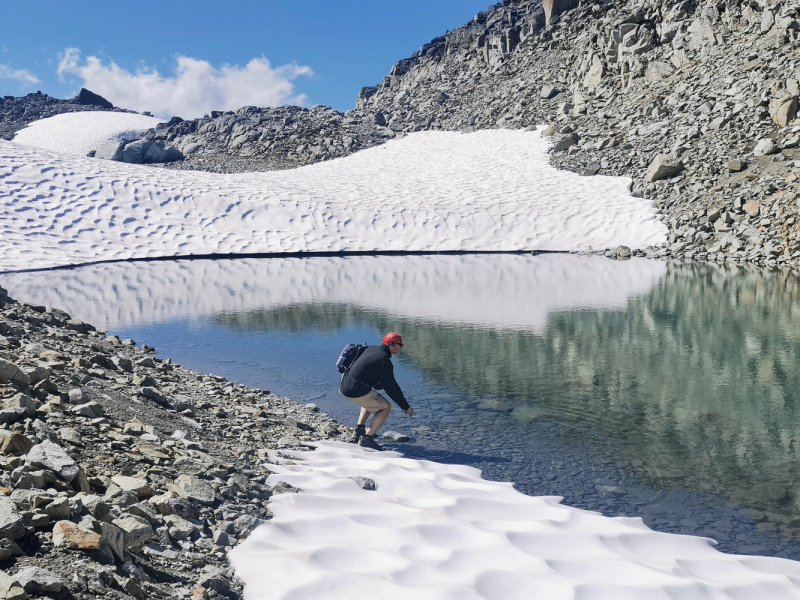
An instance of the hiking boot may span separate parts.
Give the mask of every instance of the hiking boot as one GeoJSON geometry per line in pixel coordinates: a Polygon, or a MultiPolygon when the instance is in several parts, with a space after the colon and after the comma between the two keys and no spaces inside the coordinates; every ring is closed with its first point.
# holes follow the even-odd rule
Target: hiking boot
{"type": "Polygon", "coordinates": [[[383,447],[378,444],[375,440],[375,435],[365,435],[361,439],[358,445],[362,447],[368,448],[379,451],[383,450],[383,447]]]}
{"type": "Polygon", "coordinates": [[[353,438],[349,442],[357,445],[364,435],[365,435],[366,429],[365,425],[357,425],[353,438]]]}

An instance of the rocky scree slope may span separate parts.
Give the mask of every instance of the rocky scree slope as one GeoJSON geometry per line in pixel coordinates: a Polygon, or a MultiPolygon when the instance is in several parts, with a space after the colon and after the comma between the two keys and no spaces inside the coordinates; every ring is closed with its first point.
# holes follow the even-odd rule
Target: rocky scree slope
{"type": "Polygon", "coordinates": [[[800,249],[796,183],[800,173],[800,120],[796,120],[800,87],[798,42],[800,3],[793,1],[684,1],[640,0],[625,2],[585,1],[573,3],[548,0],[541,5],[537,2],[506,2],[476,16],[471,23],[432,41],[409,59],[398,62],[379,86],[362,90],[355,114],[377,116],[396,132],[424,129],[517,128],[548,123],[546,134],[553,136],[552,163],[590,176],[597,173],[632,177],[632,192],[653,199],[671,229],[669,246],[651,251],[651,255],[752,262],[797,267],[800,249]]]}
{"type": "Polygon", "coordinates": [[[408,132],[434,129],[467,131],[484,128],[523,128],[548,124],[546,134],[553,136],[552,163],[585,174],[625,175],[633,178],[632,193],[653,199],[671,230],[669,245],[646,252],[651,256],[699,258],[797,267],[800,249],[796,182],[800,174],[800,120],[796,120],[800,87],[798,44],[800,5],[796,0],[663,1],[665,0],[505,1],[476,16],[473,21],[430,42],[409,58],[399,61],[379,85],[361,90],[356,109],[343,114],[326,108],[245,109],[166,127],[154,133],[197,158],[177,168],[205,168],[202,156],[212,170],[239,170],[256,158],[289,167],[339,156],[408,132]]]}
{"type": "Polygon", "coordinates": [[[144,140],[172,144],[184,154],[184,160],[163,166],[171,169],[194,170],[228,173],[292,168],[348,155],[359,150],[379,145],[397,136],[392,129],[375,125],[374,118],[342,113],[319,104],[310,109],[294,106],[284,106],[272,108],[243,107],[235,111],[213,111],[210,116],[186,121],[175,118],[145,135],[144,140]]]}
{"type": "Polygon", "coordinates": [[[269,466],[262,461],[267,448],[298,447],[305,441],[334,438],[350,432],[310,405],[303,406],[261,390],[251,389],[212,375],[202,375],[149,355],[153,349],[107,335],[59,310],[17,303],[0,287],[0,598],[149,598],[240,599],[242,590],[227,561],[227,552],[270,516],[269,501],[274,494],[297,491],[286,484],[268,485],[269,466]]]}
{"type": "Polygon", "coordinates": [[[16,97],[8,95],[0,98],[0,139],[12,140],[16,132],[35,121],[68,112],[103,111],[126,112],[130,113],[135,111],[116,108],[104,98],[82,87],[77,97],[69,99],[56,99],[40,92],[32,93],[22,97],[16,97]]]}

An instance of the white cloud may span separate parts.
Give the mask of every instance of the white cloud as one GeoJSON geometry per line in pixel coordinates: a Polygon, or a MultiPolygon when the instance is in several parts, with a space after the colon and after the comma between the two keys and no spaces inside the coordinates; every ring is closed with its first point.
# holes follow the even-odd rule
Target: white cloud
{"type": "Polygon", "coordinates": [[[105,65],[98,57],[90,56],[82,62],[79,48],[66,48],[60,59],[57,72],[63,81],[65,75],[74,75],[81,79],[84,87],[106,98],[116,106],[140,111],[148,111],[160,117],[180,116],[184,118],[195,118],[214,110],[233,110],[245,105],[274,106],[287,103],[302,104],[305,100],[305,94],[294,94],[294,81],[297,77],[314,75],[311,68],[294,63],[274,68],[265,57],[252,59],[245,67],[226,65],[216,68],[206,61],[179,55],[172,77],[163,77],[154,66],[142,68],[133,73],[122,68],[112,61],[105,65]]]}
{"type": "Polygon", "coordinates": [[[41,82],[33,73],[26,69],[13,69],[7,65],[0,64],[0,79],[10,79],[26,83],[30,83],[33,84],[41,82]]]}

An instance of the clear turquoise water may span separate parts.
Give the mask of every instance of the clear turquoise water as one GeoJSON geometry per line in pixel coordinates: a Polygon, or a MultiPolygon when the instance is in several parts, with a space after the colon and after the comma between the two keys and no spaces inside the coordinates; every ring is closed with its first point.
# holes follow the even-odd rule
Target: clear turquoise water
{"type": "MultiPolygon", "coordinates": [[[[306,282],[309,262],[285,264],[271,280],[259,261],[242,270],[222,268],[228,293],[247,295],[239,290],[287,287],[286,301],[250,301],[225,309],[154,310],[148,303],[159,287],[143,285],[177,264],[141,266],[112,302],[85,302],[84,320],[97,321],[118,310],[111,332],[152,345],[181,364],[315,404],[350,425],[356,412],[336,391],[337,375],[332,366],[342,346],[355,340],[375,343],[386,330],[401,331],[406,346],[396,361],[396,376],[419,415],[415,419],[392,413],[387,429],[410,433],[413,442],[398,447],[409,455],[470,464],[483,469],[486,477],[513,481],[525,493],[560,495],[571,505],[642,518],[655,529],[713,537],[727,551],[800,557],[800,499],[798,445],[800,430],[800,302],[797,278],[777,272],[672,264],[655,271],[649,261],[627,261],[598,276],[608,260],[595,257],[569,257],[569,263],[546,257],[480,257],[448,266],[447,259],[435,258],[435,273],[463,271],[458,281],[432,276],[423,256],[410,261],[376,257],[364,276],[373,278],[380,301],[363,301],[342,290],[342,277],[332,275],[329,293],[295,294],[306,282]],[[399,304],[385,298],[391,293],[379,275],[405,286],[399,304]],[[492,306],[512,317],[499,325],[492,315],[492,306]]],[[[100,280],[115,279],[108,273],[79,269],[59,275],[88,299],[100,280]]],[[[42,302],[34,275],[0,280],[18,299],[42,302]]],[[[220,293],[211,280],[221,267],[183,262],[180,271],[203,269],[204,289],[190,293],[220,293]]],[[[170,303],[191,305],[185,285],[160,286],[170,303]]],[[[329,261],[322,273],[341,273],[342,259],[305,259],[329,261]]]]}

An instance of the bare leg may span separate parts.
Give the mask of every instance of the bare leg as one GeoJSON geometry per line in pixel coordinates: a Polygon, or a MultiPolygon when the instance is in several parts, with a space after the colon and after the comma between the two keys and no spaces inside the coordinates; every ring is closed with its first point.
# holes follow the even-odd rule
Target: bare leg
{"type": "Polygon", "coordinates": [[[373,436],[387,419],[392,406],[387,403],[385,407],[378,411],[374,413],[369,427],[366,431],[367,435],[373,436]]]}
{"type": "Polygon", "coordinates": [[[362,407],[360,410],[360,412],[357,425],[365,425],[365,424],[370,413],[364,408],[362,407]]]}

